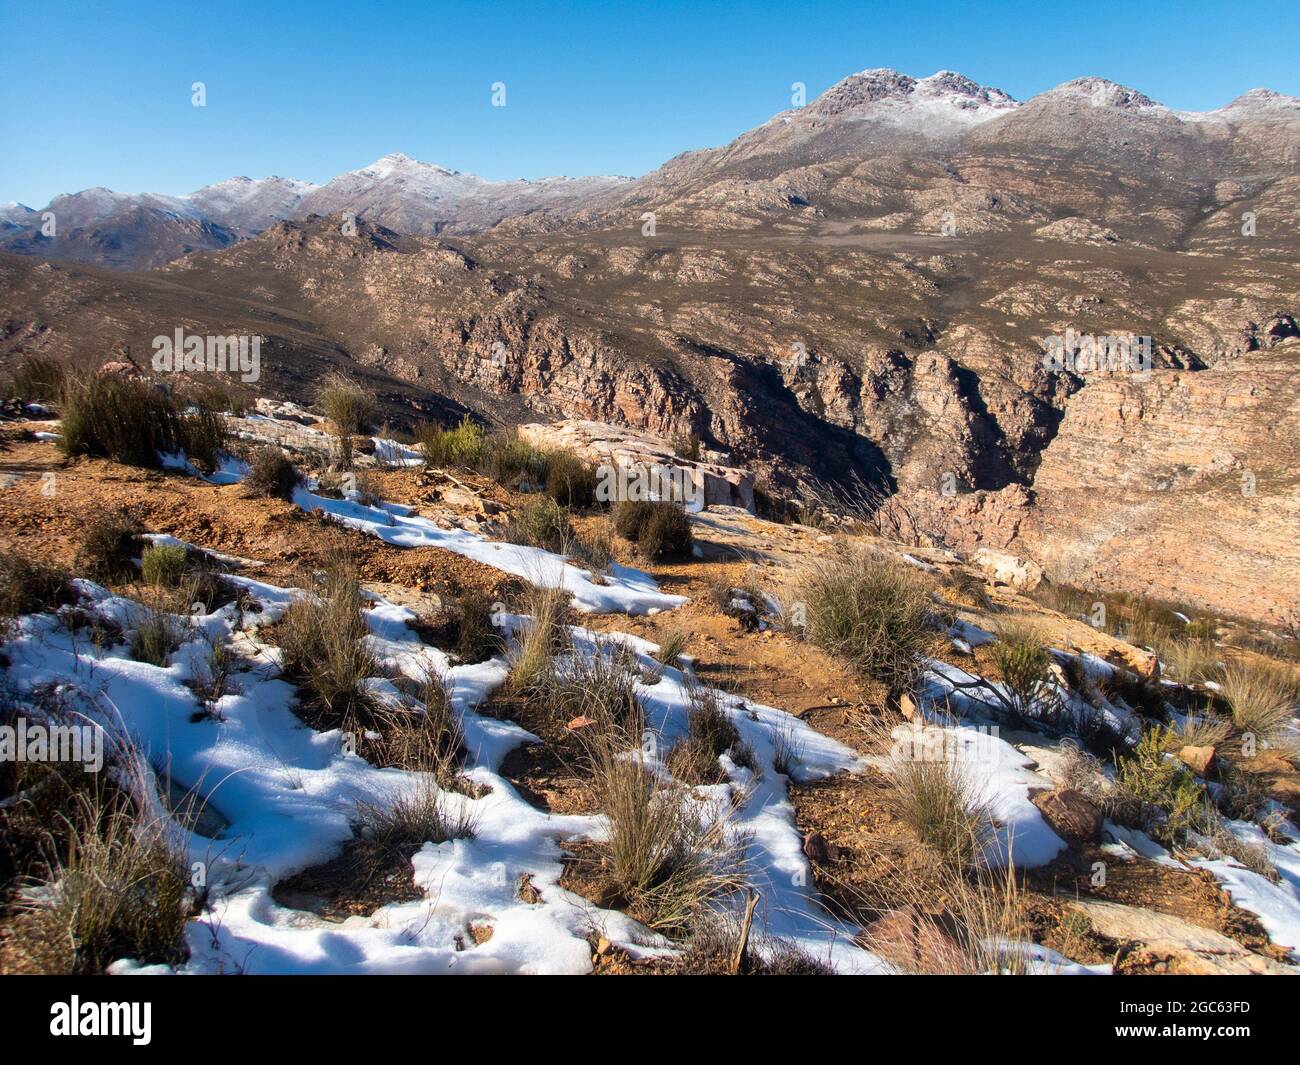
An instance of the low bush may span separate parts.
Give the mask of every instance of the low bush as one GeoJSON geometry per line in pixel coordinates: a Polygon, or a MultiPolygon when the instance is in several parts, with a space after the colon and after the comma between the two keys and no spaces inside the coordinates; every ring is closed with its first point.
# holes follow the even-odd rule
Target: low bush
{"type": "Polygon", "coordinates": [[[301,481],[301,476],[291,460],[279,447],[268,445],[256,449],[249,462],[249,471],[243,481],[244,489],[254,496],[291,500],[294,490],[301,481]]]}
{"type": "Polygon", "coordinates": [[[313,704],[303,708],[309,724],[325,728],[342,728],[357,732],[373,703],[361,682],[377,675],[378,665],[363,641],[369,630],[362,612],[363,600],[354,563],[345,557],[330,561],[318,595],[303,596],[292,603],[276,630],[285,673],[302,682],[314,697],[313,704]]]}
{"type": "Polygon", "coordinates": [[[148,584],[162,587],[173,588],[179,585],[185,574],[187,561],[187,553],[185,547],[178,545],[153,544],[144,549],[141,558],[143,579],[148,584]]]}
{"type": "Polygon", "coordinates": [[[39,829],[39,846],[20,858],[26,888],[0,934],[0,970],[44,974],[101,975],[110,963],[126,957],[147,964],[177,964],[186,958],[185,927],[193,908],[187,859],[174,842],[170,821],[151,812],[156,806],[146,795],[148,769],[133,755],[114,752],[115,774],[86,774],[78,768],[64,777],[57,766],[41,766],[39,787],[34,780],[0,815],[0,834],[9,842],[22,833],[24,821],[39,829]]]}
{"type": "Polygon", "coordinates": [[[1220,692],[1230,707],[1234,726],[1240,734],[1252,734],[1258,741],[1271,742],[1280,737],[1294,715],[1297,696],[1294,675],[1282,667],[1276,667],[1265,663],[1242,660],[1229,665],[1222,670],[1220,692]]]}
{"type": "Polygon", "coordinates": [[[502,535],[508,542],[541,548],[556,553],[564,551],[573,538],[572,529],[565,511],[549,496],[530,500],[513,514],[502,535]]]}
{"type": "Polygon", "coordinates": [[[625,500],[615,504],[612,519],[617,533],[637,545],[637,554],[649,561],[655,561],[687,558],[691,556],[694,542],[690,519],[684,509],[671,502],[663,501],[625,500]]]}
{"type": "Polygon", "coordinates": [[[1108,798],[1107,812],[1114,820],[1139,828],[1166,842],[1175,842],[1194,823],[1205,798],[1205,790],[1188,767],[1167,752],[1169,738],[1166,730],[1158,727],[1146,730],[1130,756],[1117,760],[1114,786],[1108,798]]]}
{"type": "Polygon", "coordinates": [[[806,633],[810,641],[844,658],[859,671],[900,692],[911,688],[920,670],[932,604],[927,589],[912,568],[862,551],[856,551],[812,564],[802,578],[797,592],[804,605],[806,633]]]}
{"type": "Polygon", "coordinates": [[[26,355],[17,361],[4,384],[4,393],[6,397],[28,402],[57,403],[61,400],[67,380],[67,370],[60,360],[39,354],[26,355]]]}
{"type": "Polygon", "coordinates": [[[216,413],[202,408],[186,414],[168,393],[137,379],[100,375],[66,387],[62,404],[61,448],[67,456],[84,455],[107,458],[124,464],[158,468],[161,455],[181,452],[197,463],[212,467],[225,437],[224,425],[216,413]]]}
{"type": "Polygon", "coordinates": [[[356,383],[341,375],[332,375],[326,382],[318,396],[318,403],[326,417],[331,421],[340,437],[363,434],[371,428],[377,416],[378,409],[375,397],[356,383]]]}
{"type": "Polygon", "coordinates": [[[593,753],[596,792],[609,824],[608,840],[603,847],[606,871],[616,892],[627,901],[629,913],[649,927],[668,935],[687,933],[719,898],[744,886],[743,842],[729,837],[726,822],[709,820],[710,810],[694,802],[686,788],[663,780],[643,763],[636,748],[640,737],[630,740],[632,750],[621,750],[616,733],[607,733],[593,753]]]}
{"type": "Polygon", "coordinates": [[[951,757],[929,757],[923,750],[906,755],[896,755],[892,762],[890,801],[897,816],[911,827],[921,841],[932,849],[939,859],[954,870],[965,870],[976,864],[992,836],[993,820],[983,792],[960,761],[951,757]]]}
{"type": "Polygon", "coordinates": [[[559,506],[575,509],[587,509],[596,502],[597,475],[594,467],[570,452],[558,451],[547,455],[546,492],[559,506]]]}
{"type": "Polygon", "coordinates": [[[667,764],[674,777],[689,785],[719,784],[726,781],[727,775],[718,759],[730,753],[736,761],[750,763],[749,753],[742,748],[739,732],[724,708],[716,691],[698,685],[691,687],[687,734],[672,748],[667,764]]]}
{"type": "Polygon", "coordinates": [[[74,565],[77,572],[98,581],[121,581],[133,577],[136,573],[134,562],[141,548],[136,535],[140,530],[138,522],[124,509],[111,507],[96,512],[85,521],[82,539],[76,554],[74,565]]]}
{"type": "Polygon", "coordinates": [[[15,554],[0,555],[0,638],[4,638],[10,630],[15,619],[23,615],[48,611],[76,601],[76,593],[69,583],[69,575],[52,567],[37,563],[15,554]]]}

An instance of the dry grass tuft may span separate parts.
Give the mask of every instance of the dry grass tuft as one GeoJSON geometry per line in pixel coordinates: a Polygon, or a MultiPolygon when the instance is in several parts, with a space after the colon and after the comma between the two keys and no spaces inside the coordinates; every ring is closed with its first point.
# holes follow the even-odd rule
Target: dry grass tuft
{"type": "Polygon", "coordinates": [[[814,643],[850,661],[856,669],[899,692],[908,690],[915,682],[921,666],[931,608],[930,594],[915,570],[903,564],[877,556],[863,549],[813,563],[800,581],[799,594],[804,604],[807,635],[814,643]]]}
{"type": "Polygon", "coordinates": [[[695,802],[687,789],[658,775],[646,765],[636,744],[640,737],[629,737],[617,730],[605,730],[593,738],[591,755],[597,794],[609,825],[608,841],[602,847],[609,880],[631,914],[651,928],[669,935],[686,933],[715,900],[744,886],[744,841],[735,838],[725,821],[710,818],[710,810],[695,802]]]}

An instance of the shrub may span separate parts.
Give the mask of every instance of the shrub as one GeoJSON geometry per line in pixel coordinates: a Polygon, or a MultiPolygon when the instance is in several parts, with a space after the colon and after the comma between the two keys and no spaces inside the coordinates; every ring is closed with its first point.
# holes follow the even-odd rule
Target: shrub
{"type": "Polygon", "coordinates": [[[44,355],[32,354],[19,359],[10,374],[5,386],[5,392],[8,397],[30,402],[57,403],[62,397],[66,382],[66,369],[61,361],[44,355]]]}
{"type": "Polygon", "coordinates": [[[725,912],[710,912],[695,923],[686,949],[673,963],[672,972],[684,975],[729,975],[737,972],[735,966],[738,955],[740,962],[739,975],[771,975],[798,976],[834,975],[836,970],[829,960],[822,960],[808,953],[793,941],[771,937],[752,927],[746,948],[742,951],[742,925],[740,916],[725,912]]]}
{"type": "Polygon", "coordinates": [[[598,530],[588,537],[575,537],[568,547],[571,557],[591,568],[594,573],[601,574],[606,573],[613,562],[613,551],[609,536],[606,532],[598,530]]]}
{"type": "Polygon", "coordinates": [[[511,483],[519,479],[534,485],[542,485],[546,483],[548,471],[548,456],[533,445],[515,434],[489,437],[484,452],[477,465],[478,471],[501,483],[511,483]]]}
{"type": "Polygon", "coordinates": [[[616,532],[624,538],[634,543],[638,541],[641,534],[654,512],[655,506],[654,502],[643,500],[623,500],[615,504],[612,513],[612,521],[616,532]]]}
{"type": "MultiPolygon", "coordinates": [[[[188,862],[172,841],[169,823],[146,812],[154,807],[143,797],[145,768],[129,771],[140,778],[132,793],[97,781],[67,795],[47,823],[42,852],[5,934],[0,968],[48,974],[102,974],[108,964],[124,957],[147,963],[178,963],[186,957],[184,931],[190,910],[188,862]]],[[[5,817],[20,816],[34,791],[29,788],[5,817]]]]}
{"type": "Polygon", "coordinates": [[[828,651],[846,658],[856,669],[900,692],[909,689],[919,673],[929,620],[930,598],[924,586],[912,568],[858,550],[842,557],[822,560],[812,565],[800,581],[799,592],[805,607],[805,625],[808,638],[828,651]]]}
{"type": "Polygon", "coordinates": [[[474,663],[486,660],[499,653],[504,648],[501,635],[493,623],[494,604],[490,597],[482,593],[469,593],[459,597],[451,607],[451,614],[456,627],[455,652],[463,662],[474,663]]]}
{"type": "Polygon", "coordinates": [[[196,461],[211,465],[226,433],[218,415],[204,409],[191,414],[183,413],[176,401],[165,392],[137,379],[101,376],[67,387],[63,400],[61,448],[67,456],[84,455],[108,458],[128,465],[159,467],[160,455],[182,452],[196,461]]]}
{"type": "Polygon", "coordinates": [[[166,665],[168,659],[190,635],[188,607],[191,600],[190,589],[182,587],[167,588],[158,583],[144,587],[136,601],[138,609],[133,618],[131,641],[132,656],[137,660],[161,667],[166,665]]]}
{"type": "Polygon", "coordinates": [[[318,403],[326,416],[334,425],[339,436],[348,436],[365,433],[372,425],[377,415],[377,404],[373,395],[345,377],[334,374],[327,380],[318,397],[318,403]]]}
{"type": "Polygon", "coordinates": [[[547,456],[546,489],[549,496],[562,507],[581,509],[590,508],[595,502],[597,476],[594,467],[570,452],[558,451],[547,456]]]}
{"type": "Polygon", "coordinates": [[[444,678],[430,668],[421,682],[419,693],[421,705],[418,709],[402,706],[375,706],[370,716],[373,731],[378,733],[378,749],[371,761],[378,765],[396,767],[411,771],[433,773],[442,781],[448,781],[454,775],[465,754],[464,739],[459,716],[455,711],[444,678]]]}
{"type": "Polygon", "coordinates": [[[258,449],[251,458],[249,471],[243,482],[245,489],[254,496],[291,500],[294,490],[301,481],[301,476],[291,460],[279,447],[268,445],[258,449]]]}
{"type": "Polygon", "coordinates": [[[360,803],[354,816],[354,832],[357,844],[352,853],[353,860],[363,867],[384,867],[396,857],[407,858],[426,843],[442,843],[452,839],[471,838],[475,830],[474,818],[468,807],[460,805],[452,809],[448,797],[431,777],[424,776],[417,779],[409,791],[386,804],[360,803]]]}
{"type": "Polygon", "coordinates": [[[1205,792],[1192,773],[1184,764],[1166,753],[1169,742],[1168,733],[1160,727],[1146,730],[1130,756],[1117,760],[1114,786],[1108,800],[1106,812],[1115,819],[1142,829],[1166,842],[1174,842],[1192,825],[1204,800],[1205,792]]]}
{"type": "Polygon", "coordinates": [[[0,555],[0,639],[6,635],[14,619],[24,615],[47,611],[76,600],[75,590],[69,585],[69,574],[13,554],[0,555]]]}
{"type": "Polygon", "coordinates": [[[662,665],[672,668],[680,668],[683,663],[683,658],[688,642],[688,635],[682,629],[670,629],[665,633],[660,642],[657,652],[657,659],[662,665]]]}
{"type": "Polygon", "coordinates": [[[369,630],[362,612],[363,601],[355,567],[348,558],[330,560],[320,594],[294,600],[277,629],[284,673],[301,680],[315,697],[315,705],[308,708],[309,718],[326,728],[341,727],[359,732],[358,722],[371,709],[371,701],[361,682],[378,674],[377,663],[363,641],[369,630]]]}
{"type": "Polygon", "coordinates": [[[145,548],[141,556],[143,580],[148,584],[163,587],[176,587],[181,581],[186,570],[187,554],[184,546],[155,544],[145,548]]]}
{"type": "Polygon", "coordinates": [[[694,685],[690,691],[687,734],[674,747],[668,759],[668,767],[676,778],[690,785],[715,784],[725,782],[727,776],[718,760],[725,754],[732,754],[737,760],[748,761],[747,752],[742,752],[739,732],[722,706],[720,698],[714,690],[694,685]]]}
{"type": "Polygon", "coordinates": [[[530,617],[522,631],[516,633],[513,645],[508,653],[510,688],[517,693],[528,694],[537,692],[553,675],[554,656],[569,644],[568,631],[564,621],[567,604],[567,593],[557,587],[531,586],[520,611],[530,617]]]}
{"type": "Polygon", "coordinates": [[[572,537],[572,530],[564,510],[551,497],[542,497],[530,501],[514,513],[503,534],[509,542],[536,547],[557,553],[563,551],[572,537]]]}
{"type": "Polygon", "coordinates": [[[1221,693],[1231,709],[1233,724],[1240,733],[1249,733],[1265,742],[1277,739],[1289,723],[1294,711],[1297,694],[1292,675],[1279,668],[1242,660],[1229,665],[1222,672],[1221,693]]]}
{"type": "Polygon", "coordinates": [[[629,902],[629,912],[651,928],[666,934],[685,932],[707,911],[714,900],[743,886],[744,868],[739,841],[729,839],[724,821],[706,821],[706,811],[696,805],[685,788],[663,780],[644,765],[637,750],[621,751],[615,734],[606,733],[593,752],[596,791],[610,826],[604,855],[610,879],[617,892],[629,902]]]}
{"type": "Polygon", "coordinates": [[[671,502],[654,503],[654,510],[641,533],[637,543],[638,555],[649,561],[676,560],[690,558],[693,552],[694,540],[690,518],[685,510],[671,502]]]}
{"type": "Polygon", "coordinates": [[[538,678],[529,691],[530,702],[543,706],[559,725],[579,716],[589,717],[603,727],[617,727],[633,735],[641,731],[642,711],[636,692],[639,675],[635,654],[621,643],[599,641],[590,653],[574,651],[562,661],[551,661],[547,668],[538,673],[538,678]]]}
{"type": "Polygon", "coordinates": [[[932,757],[925,750],[893,756],[890,799],[895,812],[944,863],[955,870],[969,868],[977,862],[992,835],[992,817],[986,801],[962,763],[948,756],[932,757]]]}
{"type": "Polygon", "coordinates": [[[1009,697],[1014,715],[1026,721],[1040,718],[1053,719],[1062,707],[1057,681],[1052,668],[1053,658],[1040,644],[1036,633],[1030,628],[1013,625],[1003,625],[999,637],[990,648],[990,654],[1002,677],[1004,687],[1009,697]]]}
{"type": "Polygon", "coordinates": [[[140,526],[123,508],[110,508],[96,513],[87,519],[81,543],[76,554],[74,565],[78,571],[98,581],[121,581],[133,576],[135,572],[134,562],[138,549],[137,534],[140,526]]]}
{"type": "Polygon", "coordinates": [[[1157,641],[1156,648],[1163,662],[1165,675],[1184,683],[1194,683],[1212,679],[1217,670],[1220,654],[1212,639],[1175,639],[1157,641]]]}
{"type": "Polygon", "coordinates": [[[475,468],[482,462],[487,450],[486,435],[482,427],[465,414],[459,425],[450,429],[425,424],[417,428],[416,435],[427,464],[431,466],[459,466],[475,468]]]}

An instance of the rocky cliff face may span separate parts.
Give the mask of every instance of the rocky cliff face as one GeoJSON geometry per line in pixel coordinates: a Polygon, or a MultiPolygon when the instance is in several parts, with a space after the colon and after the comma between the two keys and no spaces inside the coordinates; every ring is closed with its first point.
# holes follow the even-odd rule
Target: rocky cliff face
{"type": "MultiPolygon", "coordinates": [[[[1245,588],[1284,588],[1269,536],[1252,548],[1253,529],[1286,520],[1284,477],[1270,465],[1294,408],[1275,406],[1295,394],[1300,245],[1300,108],[1286,97],[1252,96],[1208,116],[1186,116],[1096,78],[1070,84],[1023,105],[952,75],[918,80],[871,70],[717,150],[685,154],[643,179],[456,238],[406,232],[345,213],[277,223],[255,238],[134,276],[0,256],[0,357],[36,350],[91,362],[122,341],[147,352],[152,336],[173,331],[262,334],[266,388],[306,399],[326,368],[345,367],[371,380],[398,419],[471,410],[504,424],[580,418],[668,435],[691,433],[781,490],[875,485],[922,510],[934,531],[952,543],[1033,552],[1055,579],[1116,581],[1242,609],[1245,588]],[[1150,337],[1151,380],[1044,363],[1049,337],[1150,337]],[[1239,574],[1190,548],[1209,499],[1222,526],[1206,542],[1236,553],[1239,574]],[[1256,471],[1256,496],[1215,496],[1221,451],[1230,474],[1256,471]]],[[[365,178],[399,217],[411,207],[407,159],[365,178]]],[[[419,185],[431,197],[465,184],[443,171],[419,185]]],[[[361,194],[346,181],[330,194],[361,194]]]]}

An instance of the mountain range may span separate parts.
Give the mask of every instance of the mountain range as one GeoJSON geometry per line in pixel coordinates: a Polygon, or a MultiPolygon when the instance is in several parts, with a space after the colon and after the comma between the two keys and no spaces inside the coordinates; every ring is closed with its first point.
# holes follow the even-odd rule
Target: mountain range
{"type": "MultiPolygon", "coordinates": [[[[295,179],[233,177],[182,196],[119,193],[102,187],[58,196],[39,211],[14,202],[0,209],[0,249],[130,269],[153,268],[192,251],[217,249],[262,232],[278,221],[345,213],[409,235],[467,234],[520,218],[525,228],[599,221],[612,210],[661,205],[688,210],[726,210],[739,225],[754,213],[809,208],[824,216],[871,206],[891,157],[902,151],[915,158],[959,151],[1030,153],[1046,168],[1058,168],[1062,152],[1074,167],[1107,166],[1133,173],[1150,166],[1189,192],[1224,169],[1250,170],[1252,162],[1295,165],[1294,142],[1281,144],[1300,122],[1300,99],[1255,88],[1217,111],[1197,112],[1170,110],[1131,89],[1097,78],[1079,78],[1022,102],[948,70],[919,80],[891,70],[870,70],[845,78],[806,106],[781,113],[722,148],[684,153],[640,180],[608,176],[494,182],[395,153],[319,185],[295,179]],[[55,216],[55,235],[42,234],[45,214],[55,216]],[[845,174],[834,167],[848,158],[858,164],[845,174]],[[862,158],[867,147],[887,158],[862,158]]],[[[1050,212],[1061,204],[1004,202],[1003,213],[1050,212]]],[[[883,211],[872,222],[879,228],[902,222],[898,211],[883,211]]],[[[1170,217],[1161,236],[1175,238],[1183,220],[1170,217]]],[[[935,223],[934,210],[921,212],[920,222],[935,223]]],[[[1133,187],[1121,190],[1128,206],[1133,187]]]]}
{"type": "Polygon", "coordinates": [[[502,423],[577,416],[671,434],[686,433],[760,471],[769,490],[802,494],[821,485],[881,484],[930,536],[960,548],[984,546],[1040,558],[1053,578],[1112,586],[1265,615],[1293,606],[1300,504],[1291,457],[1300,419],[1300,100],[1258,88],[1213,112],[1179,112],[1100,78],[1080,78],[1022,102],[948,71],[925,78],[869,69],[719,147],[683,153],[644,177],[492,182],[393,155],[319,186],[282,179],[233,179],[180,198],[90,191],[52,201],[59,236],[48,241],[21,208],[6,209],[0,257],[0,361],[34,351],[93,365],[123,342],[142,353],[159,333],[262,335],[264,389],[300,400],[333,368],[366,380],[395,424],[471,411],[502,423]],[[1149,336],[1154,369],[1146,376],[1057,372],[1043,365],[1044,340],[1068,334],[1149,336]]]}

